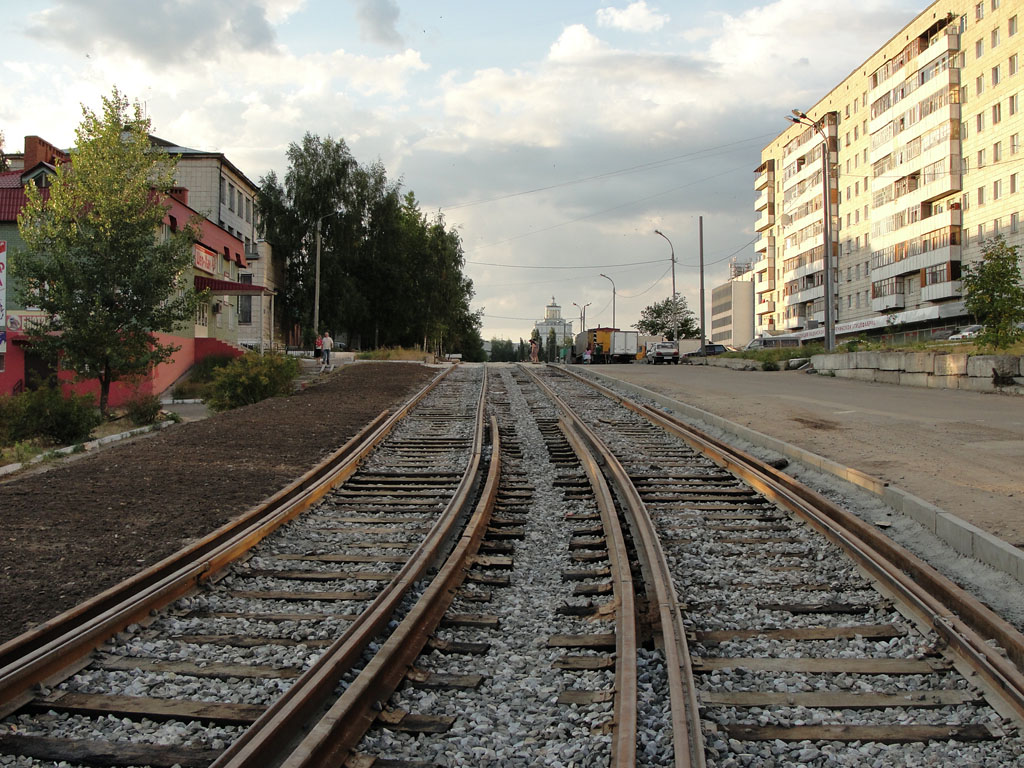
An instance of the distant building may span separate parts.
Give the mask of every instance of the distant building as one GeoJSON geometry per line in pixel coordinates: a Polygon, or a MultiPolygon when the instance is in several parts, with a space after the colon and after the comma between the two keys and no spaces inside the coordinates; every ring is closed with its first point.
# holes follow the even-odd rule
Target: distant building
{"type": "Polygon", "coordinates": [[[546,343],[549,336],[550,330],[554,329],[559,346],[564,344],[567,339],[572,340],[573,334],[572,321],[563,319],[561,315],[561,307],[556,302],[553,296],[550,304],[546,306],[544,319],[536,322],[535,327],[542,341],[546,343]]]}
{"type": "Polygon", "coordinates": [[[730,281],[712,289],[711,327],[709,337],[710,342],[740,347],[745,346],[754,336],[754,274],[750,264],[738,264],[734,261],[730,266],[730,281]]]}

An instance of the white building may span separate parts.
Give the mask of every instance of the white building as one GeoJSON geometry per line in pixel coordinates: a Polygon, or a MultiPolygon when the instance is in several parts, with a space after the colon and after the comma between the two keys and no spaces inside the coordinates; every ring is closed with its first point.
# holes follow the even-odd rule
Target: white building
{"type": "Polygon", "coordinates": [[[559,345],[570,343],[573,337],[572,321],[563,319],[561,315],[561,307],[556,302],[553,296],[550,304],[546,306],[544,319],[536,322],[535,327],[541,340],[546,344],[551,330],[555,331],[556,340],[559,345]]]}

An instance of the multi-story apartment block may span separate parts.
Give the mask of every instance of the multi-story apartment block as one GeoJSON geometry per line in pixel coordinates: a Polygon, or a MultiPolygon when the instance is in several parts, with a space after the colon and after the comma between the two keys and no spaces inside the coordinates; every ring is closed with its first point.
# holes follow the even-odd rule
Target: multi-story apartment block
{"type": "Polygon", "coordinates": [[[750,263],[739,263],[734,260],[730,265],[730,281],[712,288],[711,327],[709,337],[711,342],[740,347],[745,346],[753,337],[754,328],[755,290],[755,274],[750,263]]]}
{"type": "Polygon", "coordinates": [[[1024,77],[1020,72],[1024,38],[1018,26],[1024,7],[1008,0],[934,2],[806,113],[816,125],[794,124],[764,149],[755,177],[758,240],[754,270],[756,332],[791,331],[813,339],[824,335],[824,188],[821,155],[827,142],[835,328],[837,336],[896,327],[920,339],[965,319],[960,278],[961,265],[980,258],[985,240],[1002,233],[1013,246],[1024,242],[1019,216],[1022,207],[1020,138],[1024,125],[1019,106],[1024,77]]]}

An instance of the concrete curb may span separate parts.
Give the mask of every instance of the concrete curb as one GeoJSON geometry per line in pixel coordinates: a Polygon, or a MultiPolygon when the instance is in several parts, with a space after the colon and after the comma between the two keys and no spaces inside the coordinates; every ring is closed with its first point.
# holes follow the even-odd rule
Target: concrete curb
{"type": "Polygon", "coordinates": [[[635,393],[666,407],[729,432],[753,444],[769,449],[808,466],[829,473],[864,489],[876,496],[895,511],[912,518],[962,555],[973,558],[1024,583],[1024,551],[994,536],[924,500],[897,487],[859,471],[693,406],[687,405],[667,396],[595,371],[590,371],[591,375],[635,393]]]}

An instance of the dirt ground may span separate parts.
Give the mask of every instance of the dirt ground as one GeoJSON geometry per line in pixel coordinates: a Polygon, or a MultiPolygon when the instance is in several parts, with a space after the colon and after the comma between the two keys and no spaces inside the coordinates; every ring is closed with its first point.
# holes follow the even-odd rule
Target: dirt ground
{"type": "Polygon", "coordinates": [[[1020,548],[1024,548],[1024,398],[1010,395],[890,385],[790,372],[737,371],[714,366],[596,365],[593,370],[650,389],[861,471],[915,495],[1020,548]]]}
{"type": "Polygon", "coordinates": [[[169,555],[193,539],[213,530],[272,494],[347,441],[378,414],[401,403],[439,372],[415,363],[362,363],[341,367],[323,383],[286,398],[277,398],[194,422],[180,424],[146,436],[114,444],[98,452],[0,483],[0,644],[169,555]]]}

